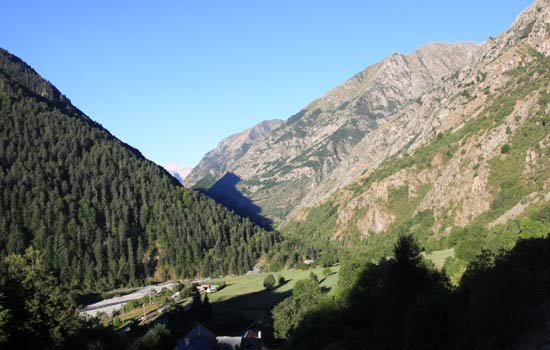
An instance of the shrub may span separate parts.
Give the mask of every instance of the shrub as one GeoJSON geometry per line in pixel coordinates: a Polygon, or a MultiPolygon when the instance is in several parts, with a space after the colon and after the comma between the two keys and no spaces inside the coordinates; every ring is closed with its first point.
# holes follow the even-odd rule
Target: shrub
{"type": "Polygon", "coordinates": [[[113,326],[116,330],[117,329],[122,325],[122,322],[120,318],[118,317],[114,317],[113,322],[113,326]]]}
{"type": "Polygon", "coordinates": [[[263,282],[264,287],[268,290],[270,290],[274,288],[276,282],[274,277],[273,274],[268,274],[265,278],[263,282]]]}
{"type": "Polygon", "coordinates": [[[309,275],[309,278],[314,281],[318,283],[319,282],[318,277],[312,270],[309,275]]]}
{"type": "Polygon", "coordinates": [[[512,147],[508,144],[504,144],[501,148],[501,154],[508,154],[510,152],[511,148],[512,147]]]}
{"type": "Polygon", "coordinates": [[[172,348],[171,344],[171,340],[170,333],[166,326],[162,324],[157,324],[150,329],[147,333],[137,340],[133,347],[137,350],[157,350],[168,349],[172,348]]]}

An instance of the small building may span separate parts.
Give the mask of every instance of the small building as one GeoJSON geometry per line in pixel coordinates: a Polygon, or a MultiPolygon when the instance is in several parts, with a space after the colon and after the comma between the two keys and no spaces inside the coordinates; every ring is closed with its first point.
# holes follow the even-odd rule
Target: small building
{"type": "Polygon", "coordinates": [[[177,350],[211,350],[215,349],[216,345],[216,338],[215,334],[200,324],[189,332],[182,338],[178,339],[177,344],[175,348],[177,350]]]}
{"type": "Polygon", "coordinates": [[[229,336],[218,336],[217,338],[216,336],[217,344],[217,349],[224,350],[230,350],[241,349],[241,346],[242,338],[238,336],[237,337],[229,336]]]}
{"type": "Polygon", "coordinates": [[[241,342],[240,348],[243,350],[261,350],[262,348],[261,330],[247,330],[243,336],[241,342]]]}
{"type": "Polygon", "coordinates": [[[304,264],[309,265],[313,264],[314,262],[314,260],[312,259],[306,259],[305,261],[304,259],[304,264]]]}
{"type": "Polygon", "coordinates": [[[196,287],[197,291],[200,293],[206,292],[207,293],[213,293],[218,291],[219,287],[219,285],[215,285],[205,284],[204,285],[200,285],[196,287]]]}

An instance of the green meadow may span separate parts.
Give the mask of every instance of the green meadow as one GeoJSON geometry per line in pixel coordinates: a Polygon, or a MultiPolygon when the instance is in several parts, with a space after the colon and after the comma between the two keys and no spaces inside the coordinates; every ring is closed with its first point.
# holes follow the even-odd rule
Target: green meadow
{"type": "Polygon", "coordinates": [[[278,286],[271,290],[266,290],[263,285],[263,281],[268,273],[262,273],[224,278],[227,287],[215,293],[208,294],[208,298],[212,304],[214,312],[214,317],[208,325],[213,331],[228,334],[237,334],[257,321],[267,320],[270,316],[271,309],[282,300],[292,294],[292,290],[296,282],[302,279],[308,279],[312,271],[319,278],[321,290],[328,295],[334,294],[338,277],[339,266],[331,266],[332,274],[325,278],[323,274],[324,268],[314,268],[306,270],[285,270],[280,272],[272,273],[278,281],[278,276],[283,276],[286,282],[282,285],[278,286]]]}

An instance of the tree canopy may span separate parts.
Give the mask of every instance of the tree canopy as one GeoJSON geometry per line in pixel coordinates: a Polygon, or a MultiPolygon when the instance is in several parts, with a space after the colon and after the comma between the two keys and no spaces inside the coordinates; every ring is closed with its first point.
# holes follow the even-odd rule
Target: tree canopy
{"type": "Polygon", "coordinates": [[[24,63],[4,50],[0,50],[0,185],[0,258],[13,254],[22,254],[29,245],[42,251],[45,265],[58,276],[61,283],[87,291],[101,290],[128,285],[136,285],[148,279],[158,279],[243,273],[252,268],[260,255],[266,253],[277,239],[275,234],[262,229],[198,193],[185,189],[163,169],[143,157],[138,151],[123,143],[70,104],[69,100],[24,63]]]}

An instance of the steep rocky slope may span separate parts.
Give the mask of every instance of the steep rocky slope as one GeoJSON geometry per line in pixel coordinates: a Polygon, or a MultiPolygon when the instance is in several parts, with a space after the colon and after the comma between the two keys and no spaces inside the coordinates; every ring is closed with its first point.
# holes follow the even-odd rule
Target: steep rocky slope
{"type": "Polygon", "coordinates": [[[303,207],[295,211],[285,230],[290,235],[299,235],[311,229],[311,220],[325,212],[323,232],[325,240],[360,237],[379,247],[386,244],[389,235],[397,235],[402,232],[412,232],[430,249],[455,247],[459,258],[468,261],[483,247],[508,247],[526,232],[548,233],[548,228],[540,227],[530,218],[548,214],[550,207],[550,38],[550,0],[539,0],[523,12],[505,33],[482,44],[467,64],[413,104],[395,114],[393,118],[356,145],[346,160],[318,187],[308,193],[302,203],[303,207]],[[342,189],[339,184],[350,183],[342,189]]]}
{"type": "Polygon", "coordinates": [[[284,123],[284,121],[275,119],[261,122],[246,130],[240,133],[232,135],[219,142],[216,148],[207,153],[196,167],[193,168],[184,183],[190,187],[194,186],[203,188],[211,186],[227,172],[231,172],[235,165],[250,148],[253,144],[284,123]]]}
{"type": "MultiPolygon", "coordinates": [[[[434,90],[424,95],[417,102],[398,112],[390,123],[377,130],[357,145],[346,160],[320,186],[309,192],[301,205],[307,207],[325,197],[327,193],[334,192],[357,177],[376,169],[381,163],[398,154],[406,152],[412,152],[422,145],[432,141],[436,135],[459,128],[469,119],[479,116],[490,103],[500,97],[505,99],[502,90],[507,84],[518,84],[511,72],[518,67],[531,61],[529,48],[539,49],[542,54],[548,54],[547,44],[549,40],[548,23],[548,1],[539,1],[519,16],[510,29],[495,39],[490,39],[480,47],[472,57],[469,63],[444,81],[434,90]]],[[[489,141],[482,138],[478,140],[485,144],[489,141]]]]}
{"type": "MultiPolygon", "coordinates": [[[[462,227],[490,209],[496,195],[488,182],[491,175],[491,161],[532,116],[544,95],[546,76],[536,71],[545,65],[544,57],[550,53],[549,0],[538,0],[521,14],[506,32],[478,46],[470,43],[448,44],[429,44],[406,56],[395,54],[363,71],[317,100],[289,119],[286,123],[256,142],[240,158],[225,169],[236,174],[241,180],[237,188],[283,227],[293,220],[301,220],[311,207],[322,205],[328,201],[338,203],[338,232],[343,232],[352,224],[363,234],[384,231],[397,220],[396,208],[388,209],[387,190],[408,185],[411,198],[420,190],[422,197],[413,213],[428,209],[440,217],[451,210],[454,220],[446,220],[462,227]],[[448,151],[431,154],[431,172],[406,169],[385,179],[386,183],[371,180],[392,162],[412,161],[418,150],[441,142],[469,126],[474,130],[462,136],[461,143],[448,151]],[[491,128],[479,126],[481,119],[494,114],[500,115],[491,128]],[[540,89],[527,94],[524,90],[540,84],[540,89]],[[471,162],[470,172],[464,166],[465,162],[471,162]],[[370,186],[357,186],[367,180],[370,186]],[[350,187],[355,188],[354,195],[350,195],[350,187]]],[[[529,150],[528,158],[540,163],[540,151],[529,150]]],[[[438,227],[446,226],[439,222],[438,227]]]]}
{"type": "MultiPolygon", "coordinates": [[[[229,157],[229,161],[211,155],[224,148],[219,147],[207,155],[201,166],[195,168],[189,178],[189,185],[196,183],[202,178],[208,181],[201,181],[210,185],[213,179],[218,180],[225,171],[234,173],[241,178],[239,189],[263,209],[265,214],[279,221],[284,219],[293,209],[311,203],[304,200],[310,191],[319,187],[352,154],[354,149],[401,110],[412,104],[417,104],[420,98],[468,62],[477,48],[475,44],[469,43],[447,44],[440,43],[427,45],[408,55],[394,54],[381,62],[367,68],[290,118],[285,123],[254,143],[239,157],[229,157]]],[[[342,187],[344,182],[336,184],[342,187]]]]}

